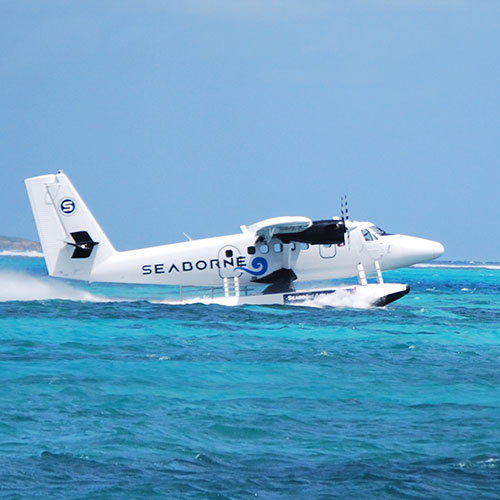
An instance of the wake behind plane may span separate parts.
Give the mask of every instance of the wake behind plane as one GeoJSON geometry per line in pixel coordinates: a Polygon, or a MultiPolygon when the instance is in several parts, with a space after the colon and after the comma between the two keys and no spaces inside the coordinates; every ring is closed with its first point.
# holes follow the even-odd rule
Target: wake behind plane
{"type": "Polygon", "coordinates": [[[241,233],[126,251],[116,250],[65,173],[57,173],[30,178],[25,180],[47,267],[50,276],[96,282],[168,285],[206,287],[210,290],[208,297],[199,298],[201,302],[231,305],[260,304],[302,304],[327,298],[335,294],[363,300],[371,305],[382,306],[395,301],[409,292],[409,285],[384,282],[382,272],[432,260],[444,254],[443,244],[431,240],[398,234],[388,234],[370,222],[351,221],[347,216],[317,221],[301,216],[274,217],[241,228],[241,233]],[[348,278],[358,275],[359,285],[296,290],[295,283],[348,278]],[[375,282],[368,283],[367,274],[375,274],[375,282]]]}

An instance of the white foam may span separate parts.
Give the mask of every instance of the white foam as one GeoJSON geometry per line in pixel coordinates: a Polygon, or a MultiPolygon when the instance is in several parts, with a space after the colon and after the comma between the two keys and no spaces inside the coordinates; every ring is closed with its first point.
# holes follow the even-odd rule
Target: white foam
{"type": "Polygon", "coordinates": [[[49,300],[60,299],[64,300],[83,301],[100,302],[109,301],[109,299],[99,297],[89,292],[63,282],[60,282],[55,279],[40,277],[35,277],[23,272],[0,272],[0,301],[26,301],[49,300]]]}
{"type": "Polygon", "coordinates": [[[347,290],[341,289],[332,294],[319,295],[315,298],[294,304],[293,305],[304,307],[309,307],[322,308],[329,307],[344,308],[367,309],[374,308],[373,303],[379,296],[375,293],[354,294],[347,290]]]}
{"type": "MultiPolygon", "coordinates": [[[[352,293],[352,287],[345,289],[337,289],[335,293],[327,294],[319,294],[311,298],[287,304],[292,306],[322,308],[330,307],[341,308],[370,309],[377,307],[373,305],[380,297],[380,293],[376,288],[366,287],[357,287],[357,293],[352,293]]],[[[187,299],[170,298],[160,299],[148,299],[149,303],[175,305],[187,305],[200,304],[211,305],[215,304],[230,307],[245,305],[240,303],[233,297],[228,298],[222,297],[214,298],[201,296],[187,299]]],[[[265,299],[261,302],[249,302],[246,305],[266,305],[265,299]]],[[[274,305],[270,301],[267,305],[274,305]]]]}
{"type": "Polygon", "coordinates": [[[21,251],[7,250],[3,250],[1,251],[0,252],[0,256],[13,257],[22,257],[39,258],[43,258],[43,253],[38,251],[21,251]]]}
{"type": "MultiPolygon", "coordinates": [[[[343,290],[339,290],[334,294],[319,296],[299,302],[288,304],[292,306],[322,308],[328,307],[343,308],[368,309],[374,308],[373,303],[379,296],[376,294],[367,294],[363,296],[359,296],[343,290]]],[[[200,304],[211,305],[215,304],[229,307],[242,306],[236,302],[226,301],[222,297],[219,301],[210,298],[202,297],[181,300],[177,299],[148,299],[149,302],[154,304],[177,305],[189,305],[200,304]]]]}

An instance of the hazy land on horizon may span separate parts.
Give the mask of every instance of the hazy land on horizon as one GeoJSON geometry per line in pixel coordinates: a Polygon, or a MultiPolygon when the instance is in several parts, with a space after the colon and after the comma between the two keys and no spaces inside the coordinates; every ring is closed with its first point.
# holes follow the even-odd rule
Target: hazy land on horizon
{"type": "Polygon", "coordinates": [[[0,236],[0,251],[20,251],[18,252],[27,251],[42,251],[40,243],[38,241],[34,241],[27,239],[18,237],[0,236]]]}

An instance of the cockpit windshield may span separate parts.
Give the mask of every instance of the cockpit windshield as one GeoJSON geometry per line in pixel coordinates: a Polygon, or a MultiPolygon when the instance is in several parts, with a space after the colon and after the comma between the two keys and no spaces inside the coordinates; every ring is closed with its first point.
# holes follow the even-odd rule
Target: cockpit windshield
{"type": "Polygon", "coordinates": [[[382,229],[374,225],[371,225],[366,228],[361,230],[361,232],[366,242],[367,241],[373,241],[378,240],[380,236],[384,236],[389,234],[382,229]]]}
{"type": "Polygon", "coordinates": [[[374,226],[370,226],[369,229],[374,233],[380,236],[387,235],[388,235],[388,233],[382,229],[378,227],[374,226]]]}

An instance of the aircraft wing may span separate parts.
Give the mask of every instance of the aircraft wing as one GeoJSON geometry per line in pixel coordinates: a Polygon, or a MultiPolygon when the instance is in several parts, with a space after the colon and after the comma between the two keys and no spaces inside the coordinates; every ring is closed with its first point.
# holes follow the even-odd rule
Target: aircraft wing
{"type": "Polygon", "coordinates": [[[316,244],[343,244],[346,227],[345,221],[338,219],[333,219],[313,221],[306,217],[296,216],[294,217],[278,217],[264,220],[249,226],[241,226],[242,232],[250,232],[256,235],[256,237],[269,242],[274,236],[286,243],[294,241],[315,245],[316,244]]]}
{"type": "Polygon", "coordinates": [[[248,226],[241,226],[242,232],[250,232],[263,239],[266,241],[270,241],[275,235],[283,234],[298,233],[302,232],[312,226],[313,222],[311,219],[301,216],[284,216],[267,219],[248,226]]]}

